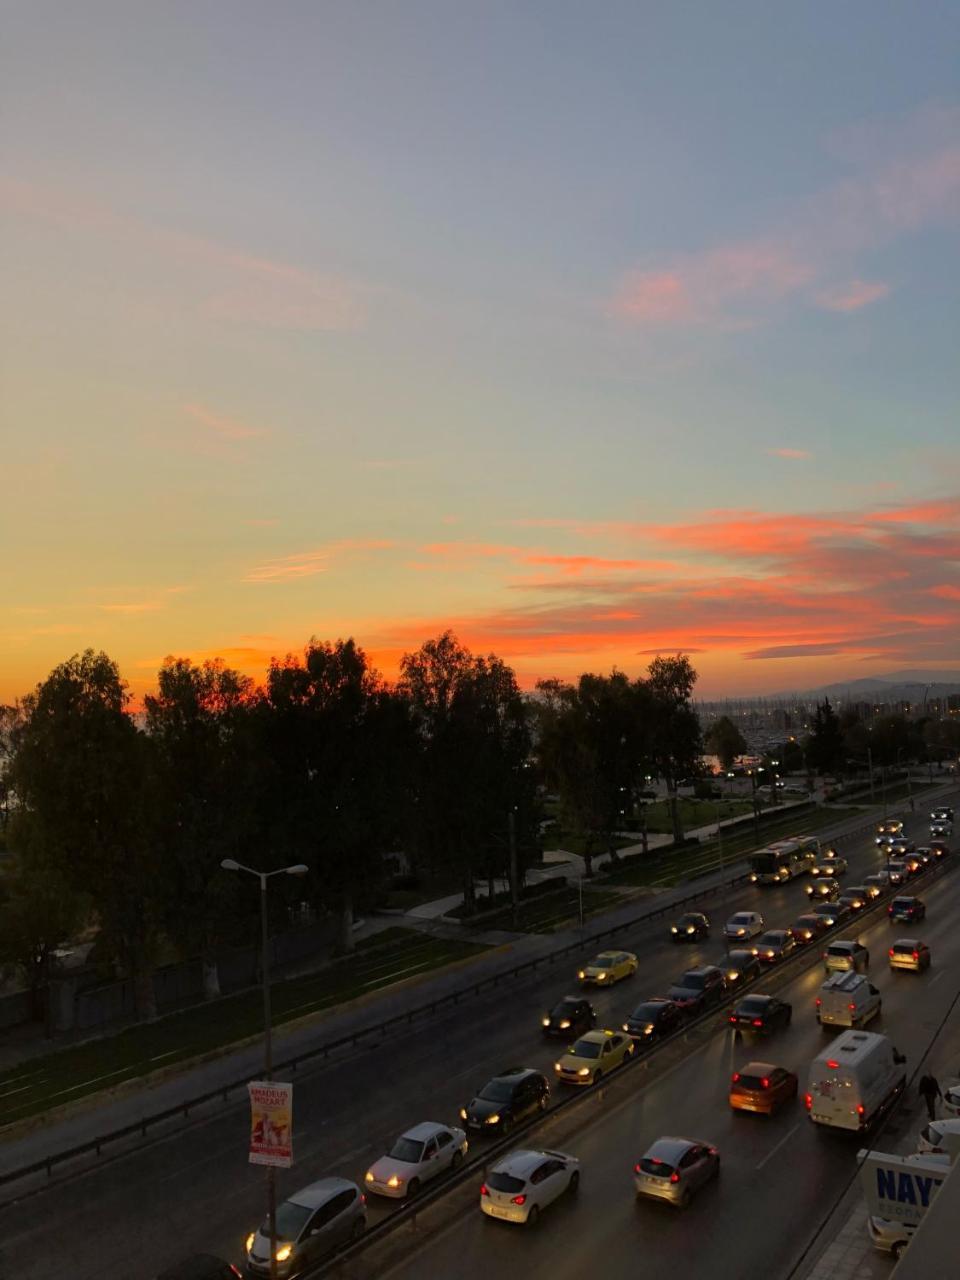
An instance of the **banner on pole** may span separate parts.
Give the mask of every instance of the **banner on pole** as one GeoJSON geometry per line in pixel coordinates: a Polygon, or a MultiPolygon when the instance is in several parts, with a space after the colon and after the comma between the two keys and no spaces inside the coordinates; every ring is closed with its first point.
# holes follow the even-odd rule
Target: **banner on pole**
{"type": "Polygon", "coordinates": [[[290,1167],[293,1161],[292,1154],[292,1083],[260,1081],[248,1083],[251,1112],[251,1124],[249,1154],[249,1163],[279,1167],[290,1167]]]}

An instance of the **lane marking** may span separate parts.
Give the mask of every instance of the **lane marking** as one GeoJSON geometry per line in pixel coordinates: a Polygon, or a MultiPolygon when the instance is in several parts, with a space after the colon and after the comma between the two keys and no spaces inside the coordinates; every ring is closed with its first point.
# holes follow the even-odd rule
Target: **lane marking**
{"type": "Polygon", "coordinates": [[[767,1162],[772,1158],[797,1130],[800,1126],[799,1121],[781,1140],[764,1158],[756,1167],[757,1170],[762,1169],[767,1162]]]}
{"type": "Polygon", "coordinates": [[[933,985],[942,978],[946,974],[946,970],[941,970],[927,983],[928,987],[933,985]]]}

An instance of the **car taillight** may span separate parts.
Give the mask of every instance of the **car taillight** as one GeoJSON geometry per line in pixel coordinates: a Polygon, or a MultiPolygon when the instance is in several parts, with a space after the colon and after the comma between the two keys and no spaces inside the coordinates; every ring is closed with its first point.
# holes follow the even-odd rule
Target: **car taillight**
{"type": "Polygon", "coordinates": [[[859,1117],[863,1117],[865,1113],[865,1109],[863,1104],[857,1104],[856,1110],[859,1117]]]}
{"type": "Polygon", "coordinates": [[[734,1024],[738,1021],[736,1015],[731,1014],[728,1020],[729,1022],[734,1024]]]}
{"type": "Polygon", "coordinates": [[[812,1095],[807,1092],[804,1096],[804,1104],[807,1110],[811,1110],[812,1106],[812,1095]]]}
{"type": "Polygon", "coordinates": [[[484,1183],[481,1184],[480,1192],[481,1196],[489,1196],[489,1191],[487,1185],[484,1183]]]}
{"type": "Polygon", "coordinates": [[[822,1003],[822,999],[818,996],[815,1001],[815,1005],[817,1008],[821,1007],[822,1003]]]}
{"type": "Polygon", "coordinates": [[[852,1002],[848,1004],[848,1010],[853,1011],[855,1011],[856,1007],[855,1003],[852,1002]]]}
{"type": "Polygon", "coordinates": [[[760,1082],[762,1090],[769,1088],[770,1084],[769,1078],[763,1077],[760,1082]]]}
{"type": "Polygon", "coordinates": [[[893,914],[893,908],[891,904],[889,907],[888,905],[888,914],[893,914]]]}
{"type": "Polygon", "coordinates": [[[361,1193],[360,1197],[361,1201],[364,1205],[367,1203],[367,1198],[365,1194],[366,1193],[361,1193]]]}
{"type": "Polygon", "coordinates": [[[760,1018],[754,1018],[752,1021],[752,1025],[759,1028],[763,1026],[763,1020],[760,1018]]]}
{"type": "Polygon", "coordinates": [[[741,1078],[739,1072],[735,1072],[732,1077],[732,1083],[737,1083],[741,1078]]]}
{"type": "Polygon", "coordinates": [[[634,1165],[634,1173],[639,1174],[642,1172],[641,1166],[639,1162],[634,1165]]]}
{"type": "Polygon", "coordinates": [[[915,950],[912,954],[912,958],[915,960],[919,960],[919,952],[915,950]]]}
{"type": "Polygon", "coordinates": [[[889,956],[892,957],[896,954],[894,948],[890,948],[889,951],[889,956]]]}
{"type": "Polygon", "coordinates": [[[678,1184],[680,1181],[680,1176],[677,1171],[673,1171],[670,1176],[670,1184],[678,1184]]]}
{"type": "Polygon", "coordinates": [[[525,1194],[520,1194],[511,1198],[511,1203],[521,1206],[526,1203],[526,1198],[525,1194]]]}

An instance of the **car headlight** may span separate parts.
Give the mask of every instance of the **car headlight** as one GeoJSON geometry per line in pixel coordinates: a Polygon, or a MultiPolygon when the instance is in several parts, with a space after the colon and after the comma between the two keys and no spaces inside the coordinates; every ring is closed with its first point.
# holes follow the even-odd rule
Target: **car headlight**
{"type": "Polygon", "coordinates": [[[387,1184],[390,1187],[395,1189],[402,1185],[402,1180],[399,1176],[394,1174],[388,1179],[387,1184]]]}
{"type": "Polygon", "coordinates": [[[275,1255],[276,1261],[281,1262],[288,1260],[292,1253],[293,1249],[293,1244],[287,1243],[278,1247],[275,1255]]]}
{"type": "Polygon", "coordinates": [[[495,1125],[499,1123],[501,1118],[499,1113],[494,1113],[486,1119],[485,1123],[489,1125],[495,1125]]]}
{"type": "Polygon", "coordinates": [[[696,931],[695,930],[693,926],[687,926],[686,930],[687,934],[692,934],[696,931]]]}
{"type": "Polygon", "coordinates": [[[590,1075],[590,1069],[585,1067],[578,1068],[578,1076],[585,1077],[590,1075]]]}
{"type": "Polygon", "coordinates": [[[580,970],[579,972],[578,970],[578,978],[582,980],[586,977],[586,974],[584,970],[580,970]]]}
{"type": "Polygon", "coordinates": [[[562,1063],[558,1061],[554,1063],[554,1068],[557,1073],[560,1073],[562,1070],[562,1063]]]}
{"type": "Polygon", "coordinates": [[[744,936],[746,932],[744,928],[738,928],[736,932],[738,937],[744,936]]]}
{"type": "Polygon", "coordinates": [[[545,1028],[550,1026],[550,1018],[545,1016],[542,1020],[542,1024],[545,1028]]]}
{"type": "Polygon", "coordinates": [[[756,883],[758,878],[756,873],[751,873],[749,878],[751,882],[756,883]]]}
{"type": "Polygon", "coordinates": [[[569,1019],[562,1019],[559,1025],[560,1029],[567,1029],[570,1027],[571,1023],[569,1019]]]}
{"type": "Polygon", "coordinates": [[[245,1249],[248,1254],[251,1252],[256,1237],[256,1233],[252,1232],[247,1237],[245,1243],[245,1249]]]}
{"type": "Polygon", "coordinates": [[[643,1032],[645,1035],[649,1035],[653,1033],[654,1029],[654,1025],[649,1023],[644,1026],[643,1032]]]}
{"type": "Polygon", "coordinates": [[[464,1108],[460,1108],[459,1115],[462,1120],[467,1120],[468,1116],[467,1110],[464,1108]]]}
{"type": "Polygon", "coordinates": [[[728,981],[736,981],[740,975],[739,976],[739,971],[728,971],[726,975],[728,981]]]}
{"type": "Polygon", "coordinates": [[[374,1176],[373,1172],[368,1170],[365,1175],[365,1182],[369,1183],[374,1181],[374,1176]]]}
{"type": "Polygon", "coordinates": [[[597,974],[597,981],[603,981],[606,979],[607,975],[606,971],[602,971],[597,974]]]}
{"type": "Polygon", "coordinates": [[[675,934],[678,932],[678,928],[676,925],[672,925],[674,926],[671,926],[671,932],[675,934]]]}

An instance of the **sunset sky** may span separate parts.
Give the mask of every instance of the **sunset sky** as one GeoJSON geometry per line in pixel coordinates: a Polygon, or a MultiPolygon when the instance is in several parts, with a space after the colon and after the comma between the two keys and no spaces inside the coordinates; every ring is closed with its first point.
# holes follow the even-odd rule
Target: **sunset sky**
{"type": "Polygon", "coordinates": [[[107,650],[140,695],[167,654],[223,658],[253,675],[309,639],[354,635],[388,675],[402,653],[449,626],[473,649],[498,652],[529,687],[537,677],[621,668],[638,675],[658,651],[691,653],[706,697],[801,688],[905,667],[960,668],[960,269],[960,74],[957,5],[947,2],[696,3],[436,0],[163,0],[10,0],[0,37],[2,469],[0,592],[0,701],[26,693],[66,656],[90,646],[107,650]]]}

